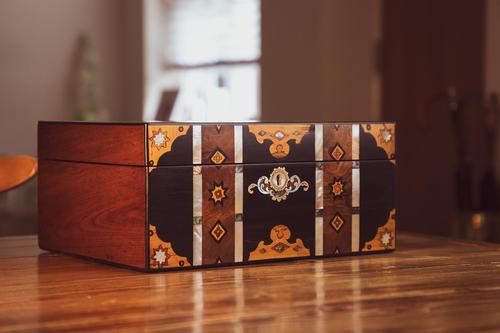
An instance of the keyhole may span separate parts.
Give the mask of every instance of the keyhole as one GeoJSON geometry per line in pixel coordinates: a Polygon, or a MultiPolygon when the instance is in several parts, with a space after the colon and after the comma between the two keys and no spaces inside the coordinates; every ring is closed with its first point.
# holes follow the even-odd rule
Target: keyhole
{"type": "Polygon", "coordinates": [[[279,175],[277,175],[277,182],[278,186],[281,186],[281,176],[279,175]]]}

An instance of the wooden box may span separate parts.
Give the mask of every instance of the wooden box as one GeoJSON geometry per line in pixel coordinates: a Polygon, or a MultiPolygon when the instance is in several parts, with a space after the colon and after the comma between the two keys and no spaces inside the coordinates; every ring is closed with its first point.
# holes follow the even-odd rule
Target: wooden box
{"type": "Polygon", "coordinates": [[[219,124],[197,123],[108,123],[40,122],[38,130],[39,184],[39,244],[41,248],[82,256],[146,271],[233,264],[242,264],[289,258],[309,258],[391,250],[395,248],[395,123],[229,123],[219,124]]]}

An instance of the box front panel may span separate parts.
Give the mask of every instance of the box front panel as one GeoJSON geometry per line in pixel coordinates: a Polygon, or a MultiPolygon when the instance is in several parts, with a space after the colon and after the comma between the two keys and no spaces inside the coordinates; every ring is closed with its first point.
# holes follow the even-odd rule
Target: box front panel
{"type": "Polygon", "coordinates": [[[148,176],[149,218],[149,269],[164,269],[193,266],[202,266],[277,259],[337,255],[368,251],[390,250],[395,248],[394,159],[394,124],[359,125],[355,124],[233,125],[160,125],[149,125],[148,151],[150,163],[148,176]],[[359,161],[365,155],[375,160],[359,161]],[[193,165],[182,165],[188,159],[193,165]]]}

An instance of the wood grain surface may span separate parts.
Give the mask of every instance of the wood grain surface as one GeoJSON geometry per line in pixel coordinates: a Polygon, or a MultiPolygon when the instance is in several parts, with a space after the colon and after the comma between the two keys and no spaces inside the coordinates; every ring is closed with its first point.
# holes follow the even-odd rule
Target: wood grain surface
{"type": "Polygon", "coordinates": [[[138,268],[145,268],[146,250],[146,168],[136,167],[49,161],[41,160],[39,166],[38,193],[39,241],[42,248],[65,252],[138,268]]]}
{"type": "Polygon", "coordinates": [[[352,160],[352,124],[323,124],[323,158],[326,162],[326,160],[352,160]],[[343,152],[340,158],[336,159],[334,158],[332,153],[337,145],[343,152]]]}
{"type": "Polygon", "coordinates": [[[202,128],[202,164],[218,164],[225,163],[223,164],[234,163],[234,126],[230,125],[204,125],[202,128]],[[213,155],[219,150],[224,156],[224,160],[220,163],[216,163],[212,159],[213,155]]]}
{"type": "Polygon", "coordinates": [[[203,230],[202,251],[202,264],[230,263],[234,262],[235,232],[235,167],[231,165],[229,166],[204,166],[202,175],[203,179],[202,194],[203,198],[202,203],[202,226],[203,230]],[[219,199],[216,195],[215,191],[220,191],[224,194],[219,199]],[[220,239],[216,238],[220,235],[220,239]]]}
{"type": "Polygon", "coordinates": [[[130,332],[159,331],[218,332],[230,331],[271,332],[320,331],[353,332],[498,332],[500,328],[500,245],[459,241],[399,233],[398,251],[390,254],[294,261],[283,263],[152,274],[141,273],[38,250],[35,237],[0,238],[0,332],[25,331],[125,331],[130,332]]]}
{"type": "Polygon", "coordinates": [[[40,122],[38,126],[38,159],[46,159],[70,161],[82,161],[86,162],[146,166],[145,145],[145,124],[139,124],[85,123],[70,123],[40,122]]]}
{"type": "Polygon", "coordinates": [[[337,253],[344,254],[352,252],[352,166],[352,162],[348,161],[349,162],[323,163],[324,181],[324,191],[323,196],[324,200],[323,223],[324,240],[323,247],[323,254],[328,255],[337,253]],[[332,186],[336,184],[342,184],[342,193],[338,195],[334,193],[332,186]],[[343,221],[337,231],[332,225],[336,216],[343,221]]]}

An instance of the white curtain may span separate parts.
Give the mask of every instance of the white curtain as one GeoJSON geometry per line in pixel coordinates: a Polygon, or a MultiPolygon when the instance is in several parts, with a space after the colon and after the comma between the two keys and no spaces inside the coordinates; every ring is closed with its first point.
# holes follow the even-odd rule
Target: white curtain
{"type": "Polygon", "coordinates": [[[165,64],[184,65],[193,65],[208,64],[220,62],[233,62],[258,60],[260,56],[260,0],[163,0],[165,37],[163,46],[165,64]]]}

